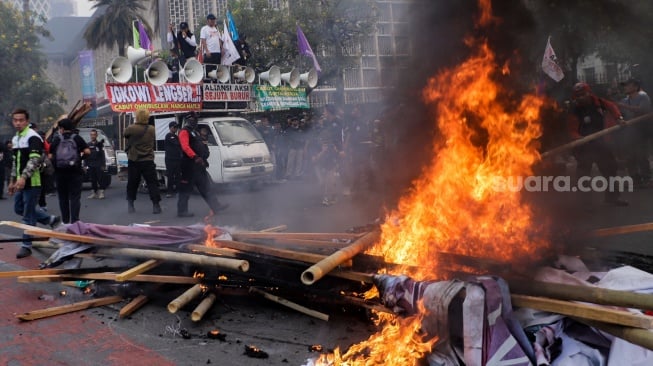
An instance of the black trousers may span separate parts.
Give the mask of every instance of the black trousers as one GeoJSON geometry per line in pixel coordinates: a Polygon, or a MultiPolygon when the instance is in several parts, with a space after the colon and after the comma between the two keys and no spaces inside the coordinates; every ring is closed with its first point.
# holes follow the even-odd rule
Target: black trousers
{"type": "MultiPolygon", "coordinates": [[[[586,176],[590,176],[593,164],[596,164],[601,175],[608,179],[617,175],[618,165],[612,149],[605,141],[600,140],[596,140],[575,148],[573,153],[577,162],[577,175],[576,179],[586,176]]],[[[606,201],[612,201],[617,199],[621,194],[617,191],[611,192],[606,189],[605,194],[606,201]]]]}
{"type": "Polygon", "coordinates": [[[136,200],[137,193],[141,178],[142,176],[147,185],[150,198],[153,203],[158,203],[161,199],[158,183],[155,163],[151,160],[146,161],[128,161],[127,199],[132,201],[136,200]]]}
{"type": "Polygon", "coordinates": [[[95,167],[89,166],[88,168],[88,172],[89,178],[91,182],[92,188],[95,193],[98,189],[103,190],[107,187],[104,185],[105,181],[102,177],[104,172],[103,171],[101,167],[95,167]]]}
{"type": "Polygon", "coordinates": [[[219,53],[212,53],[208,56],[204,55],[203,63],[206,64],[205,68],[206,72],[206,76],[208,79],[208,73],[212,71],[217,69],[217,65],[221,64],[221,53],[217,52],[219,53]]]}
{"type": "Polygon", "coordinates": [[[55,173],[57,187],[57,191],[60,211],[61,213],[61,219],[63,223],[72,223],[79,221],[81,204],[82,177],[82,173],[76,169],[72,171],[65,171],[60,169],[55,173]]]}
{"type": "Polygon", "coordinates": [[[181,159],[165,159],[166,168],[167,188],[167,193],[176,193],[179,188],[179,184],[181,177],[181,159]]]}
{"type": "Polygon", "coordinates": [[[188,201],[193,190],[193,187],[196,187],[198,191],[211,210],[216,213],[220,204],[217,197],[212,188],[212,182],[206,168],[195,163],[189,159],[182,159],[181,178],[179,188],[179,193],[177,207],[177,214],[188,213],[188,201]]]}

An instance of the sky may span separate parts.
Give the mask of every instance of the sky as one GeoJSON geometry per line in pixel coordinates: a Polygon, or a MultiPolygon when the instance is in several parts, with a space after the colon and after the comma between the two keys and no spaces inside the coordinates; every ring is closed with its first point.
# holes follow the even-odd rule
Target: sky
{"type": "Polygon", "coordinates": [[[92,15],[93,11],[91,8],[94,3],[92,1],[88,0],[74,0],[77,6],[77,16],[81,16],[88,17],[92,15]]]}

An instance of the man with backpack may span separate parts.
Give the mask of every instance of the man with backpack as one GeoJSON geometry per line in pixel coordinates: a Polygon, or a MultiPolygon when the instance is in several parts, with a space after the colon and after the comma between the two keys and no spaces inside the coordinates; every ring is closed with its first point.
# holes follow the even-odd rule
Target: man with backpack
{"type": "Polygon", "coordinates": [[[87,144],[83,138],[73,132],[74,127],[73,122],[67,118],[58,122],[59,134],[54,138],[50,148],[50,157],[56,172],[56,182],[62,221],[65,223],[73,223],[79,220],[81,204],[81,196],[83,177],[82,162],[81,164],[82,156],[90,156],[90,150],[87,144]]]}

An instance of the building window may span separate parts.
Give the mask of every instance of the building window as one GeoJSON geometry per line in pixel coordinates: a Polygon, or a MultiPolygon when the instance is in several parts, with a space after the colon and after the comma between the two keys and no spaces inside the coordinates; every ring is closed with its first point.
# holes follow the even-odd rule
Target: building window
{"type": "Polygon", "coordinates": [[[589,84],[595,84],[596,82],[596,72],[594,67],[590,67],[588,68],[584,68],[583,71],[585,82],[589,84]]]}

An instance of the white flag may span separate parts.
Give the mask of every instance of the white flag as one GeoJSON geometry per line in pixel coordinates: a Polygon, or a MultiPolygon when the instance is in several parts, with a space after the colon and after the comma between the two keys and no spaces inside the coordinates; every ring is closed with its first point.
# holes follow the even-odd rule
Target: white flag
{"type": "Polygon", "coordinates": [[[221,54],[221,64],[226,65],[232,65],[235,61],[239,59],[240,57],[239,53],[231,37],[227,27],[226,22],[223,21],[224,28],[223,37],[222,41],[223,41],[222,49],[221,54]]]}
{"type": "Polygon", "coordinates": [[[542,68],[544,72],[554,80],[558,82],[564,78],[564,74],[561,68],[557,63],[557,59],[554,51],[551,45],[549,36],[547,43],[544,54],[542,62],[542,68]]]}

